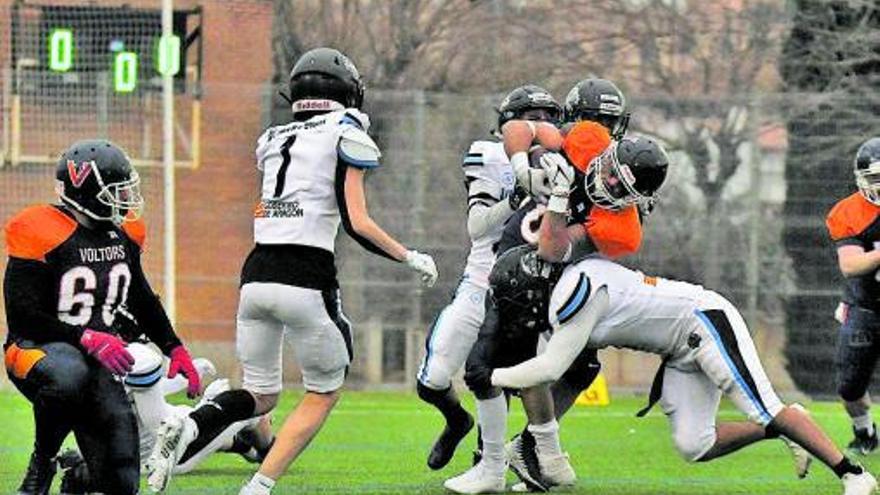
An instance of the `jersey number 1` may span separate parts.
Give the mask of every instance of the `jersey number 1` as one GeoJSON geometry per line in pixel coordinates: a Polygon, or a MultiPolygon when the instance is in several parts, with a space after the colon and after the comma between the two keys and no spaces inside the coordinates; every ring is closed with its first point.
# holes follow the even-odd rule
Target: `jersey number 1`
{"type": "MultiPolygon", "coordinates": [[[[59,319],[67,324],[83,326],[88,324],[91,320],[96,301],[94,293],[97,286],[97,277],[94,271],[88,267],[80,266],[71,269],[64,274],[61,279],[58,308],[59,319]]],[[[108,328],[112,325],[114,318],[113,309],[118,305],[124,305],[127,299],[131,278],[129,266],[125,263],[118,263],[109,270],[106,297],[102,307],[102,318],[104,323],[108,328]]]]}

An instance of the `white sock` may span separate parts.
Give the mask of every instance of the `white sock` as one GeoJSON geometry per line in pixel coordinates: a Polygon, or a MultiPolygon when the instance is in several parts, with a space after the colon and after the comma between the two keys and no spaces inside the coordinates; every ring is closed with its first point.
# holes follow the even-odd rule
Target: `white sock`
{"type": "Polygon", "coordinates": [[[496,473],[504,473],[506,469],[506,457],[504,449],[507,415],[507,405],[503,394],[488,400],[477,400],[478,419],[481,431],[483,445],[482,456],[482,461],[485,467],[496,473]]]}
{"type": "Polygon", "coordinates": [[[870,412],[864,415],[852,418],[853,424],[856,430],[860,430],[862,431],[867,430],[869,435],[873,435],[874,431],[873,421],[870,412]]]}
{"type": "Polygon", "coordinates": [[[272,479],[258,472],[257,472],[242,491],[243,492],[256,495],[269,495],[276,482],[272,479]]]}
{"type": "Polygon", "coordinates": [[[554,419],[549,422],[538,425],[529,424],[527,428],[535,438],[537,452],[541,455],[546,456],[553,456],[562,455],[562,451],[559,436],[559,426],[557,421],[554,419]]]}

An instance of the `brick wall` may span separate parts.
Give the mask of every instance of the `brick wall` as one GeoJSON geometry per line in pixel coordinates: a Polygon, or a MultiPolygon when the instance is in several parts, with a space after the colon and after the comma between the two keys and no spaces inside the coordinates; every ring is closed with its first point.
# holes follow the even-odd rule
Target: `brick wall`
{"type": "MultiPolygon", "coordinates": [[[[201,133],[202,161],[197,169],[177,169],[178,332],[185,338],[200,340],[231,340],[234,335],[233,323],[237,301],[237,281],[240,265],[251,244],[251,226],[250,205],[254,200],[256,188],[253,154],[254,143],[262,129],[264,98],[272,70],[271,51],[272,2],[256,0],[205,0],[198,2],[177,0],[175,8],[202,6],[204,23],[203,82],[201,133]]],[[[24,164],[0,169],[0,213],[4,221],[25,205],[52,200],[54,166],[42,164],[24,164]]],[[[157,168],[140,169],[147,201],[145,218],[149,226],[145,265],[155,289],[162,290],[162,171],[157,168]]],[[[0,0],[0,68],[8,67],[10,58],[9,21],[11,0],[0,0]]],[[[22,138],[46,143],[45,156],[57,156],[71,137],[57,142],[39,136],[39,132],[27,131],[36,134],[22,138]]],[[[181,115],[176,123],[189,135],[188,115],[191,98],[185,95],[175,98],[181,115]]],[[[126,0],[133,7],[160,8],[160,1],[126,0]]],[[[115,6],[124,2],[96,1],[90,5],[115,6]]],[[[56,5],[82,5],[86,2],[56,1],[56,5]]],[[[7,132],[5,123],[0,122],[0,132],[7,132]]],[[[154,139],[161,135],[157,127],[154,139]]]]}

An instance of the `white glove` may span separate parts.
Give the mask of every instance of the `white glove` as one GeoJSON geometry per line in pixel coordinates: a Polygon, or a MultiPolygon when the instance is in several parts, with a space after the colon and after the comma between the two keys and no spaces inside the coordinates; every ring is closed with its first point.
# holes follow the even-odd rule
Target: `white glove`
{"type": "Polygon", "coordinates": [[[551,185],[551,196],[548,202],[548,210],[560,213],[565,213],[568,209],[568,199],[575,176],[574,169],[563,156],[558,153],[552,152],[547,152],[540,157],[539,162],[542,167],[545,171],[551,185]]]}
{"type": "Polygon", "coordinates": [[[530,196],[537,199],[544,198],[550,195],[550,184],[547,178],[547,174],[545,170],[537,168],[532,168],[529,164],[528,154],[524,152],[515,153],[511,159],[511,164],[518,182],[530,196]]]}
{"type": "Polygon", "coordinates": [[[438,271],[435,262],[431,256],[414,250],[410,250],[406,252],[404,262],[406,265],[420,274],[422,282],[430,288],[434,285],[438,277],[438,271]]]}

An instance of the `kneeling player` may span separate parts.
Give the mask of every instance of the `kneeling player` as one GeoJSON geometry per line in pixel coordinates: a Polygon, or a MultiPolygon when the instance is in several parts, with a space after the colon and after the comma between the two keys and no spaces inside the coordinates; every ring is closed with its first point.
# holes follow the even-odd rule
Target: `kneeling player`
{"type": "MultiPolygon", "coordinates": [[[[165,398],[188,389],[188,383],[179,376],[169,380],[163,371],[165,364],[161,356],[149,346],[139,342],[128,344],[127,349],[135,361],[130,372],[123,379],[126,391],[137,418],[141,461],[145,461],[155,444],[157,431],[162,421],[172,415],[183,416],[190,413],[194,408],[184,405],[170,405],[165,398]]],[[[250,462],[260,462],[265,455],[271,442],[271,433],[268,422],[268,416],[234,423],[210,443],[193,450],[182,458],[174,469],[175,474],[187,473],[211,454],[219,451],[239,454],[250,462]]],[[[61,486],[61,493],[72,495],[93,492],[95,482],[79,452],[72,450],[60,455],[57,463],[64,471],[61,486]]],[[[205,388],[202,399],[196,407],[230,389],[228,380],[219,378],[205,388]]],[[[203,384],[217,373],[212,363],[206,358],[194,358],[193,363],[203,384]]],[[[190,397],[195,391],[189,390],[190,397]]]]}
{"type": "Polygon", "coordinates": [[[96,474],[96,491],[117,494],[136,494],[139,483],[139,458],[136,420],[121,381],[117,377],[130,371],[134,361],[116,330],[116,309],[125,305],[142,324],[146,334],[171,360],[172,370],[182,370],[195,391],[200,385],[189,354],[176,335],[159,301],[146,280],[139,260],[146,230],[136,215],[143,201],[139,191],[139,178],[122,149],[105,140],[78,141],[62,154],[55,172],[60,205],[38,205],[27,208],[8,221],[6,235],[8,259],[4,288],[8,332],[4,359],[11,382],[33,403],[36,437],[31,461],[18,493],[47,494],[55,469],[53,458],[67,435],[73,431],[90,471],[96,474]]]}

